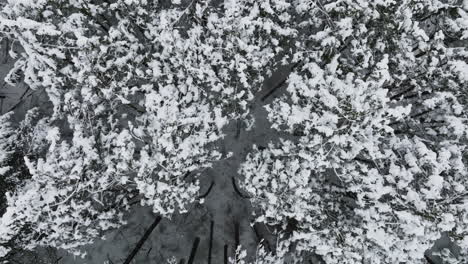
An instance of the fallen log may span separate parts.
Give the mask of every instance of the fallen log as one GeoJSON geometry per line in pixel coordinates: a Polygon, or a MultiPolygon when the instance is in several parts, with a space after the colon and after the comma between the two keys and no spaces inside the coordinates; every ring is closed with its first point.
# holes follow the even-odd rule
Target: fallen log
{"type": "Polygon", "coordinates": [[[162,219],[161,216],[158,216],[148,229],[145,232],[135,247],[132,251],[127,257],[123,263],[124,264],[130,264],[133,259],[137,254],[150,235],[162,219]]]}

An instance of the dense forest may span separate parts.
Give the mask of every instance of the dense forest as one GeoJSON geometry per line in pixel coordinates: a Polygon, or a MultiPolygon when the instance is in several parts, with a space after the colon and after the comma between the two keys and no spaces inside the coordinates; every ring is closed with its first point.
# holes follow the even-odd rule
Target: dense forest
{"type": "Polygon", "coordinates": [[[0,5],[0,36],[2,45],[0,139],[0,263],[182,263],[284,264],[288,263],[361,264],[468,264],[468,40],[468,0],[4,0],[0,5]]]}

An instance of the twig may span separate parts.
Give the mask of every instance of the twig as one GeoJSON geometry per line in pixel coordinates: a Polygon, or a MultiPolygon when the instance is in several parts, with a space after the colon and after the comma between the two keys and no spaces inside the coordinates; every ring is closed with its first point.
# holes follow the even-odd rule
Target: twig
{"type": "Polygon", "coordinates": [[[235,139],[239,139],[241,131],[242,123],[242,121],[241,120],[237,120],[236,123],[236,130],[235,139]]]}
{"type": "Polygon", "coordinates": [[[403,95],[412,91],[416,88],[415,86],[411,86],[411,87],[400,92],[390,97],[390,100],[394,100],[397,99],[403,95]]]}
{"type": "Polygon", "coordinates": [[[288,78],[284,78],[283,80],[271,89],[269,90],[267,94],[264,95],[261,99],[261,101],[265,101],[269,97],[279,88],[284,84],[286,83],[287,79],[288,78]]]}
{"type": "Polygon", "coordinates": [[[224,247],[224,264],[228,264],[228,245],[225,244],[224,247]]]}
{"type": "Polygon", "coordinates": [[[13,106],[8,110],[8,112],[12,111],[18,107],[23,100],[25,96],[30,89],[29,85],[26,90],[24,92],[19,99],[19,101],[13,106]]]}
{"type": "Polygon", "coordinates": [[[195,260],[196,253],[200,240],[200,238],[198,237],[196,237],[191,250],[189,259],[187,263],[188,264],[193,264],[194,258],[195,260]]]}
{"type": "Polygon", "coordinates": [[[204,198],[208,196],[212,189],[215,184],[215,183],[216,182],[212,181],[207,191],[203,194],[198,197],[199,199],[204,198]]]}
{"type": "Polygon", "coordinates": [[[208,260],[207,264],[211,264],[212,254],[213,238],[214,221],[211,221],[210,224],[210,228],[209,245],[208,260]]]}
{"type": "Polygon", "coordinates": [[[152,247],[150,247],[150,248],[147,252],[146,256],[148,257],[152,249],[152,247]]]}
{"type": "Polygon", "coordinates": [[[243,198],[250,199],[251,197],[247,195],[242,194],[242,193],[238,187],[234,178],[233,176],[232,179],[232,184],[235,191],[239,196],[243,198]]]}
{"type": "Polygon", "coordinates": [[[238,246],[239,248],[240,242],[240,228],[239,223],[237,220],[234,224],[235,238],[235,249],[237,250],[238,246]]]}
{"type": "Polygon", "coordinates": [[[171,27],[174,27],[182,18],[187,12],[191,6],[192,6],[195,1],[196,0],[192,0],[186,8],[185,6],[185,9],[181,11],[181,14],[176,20],[171,23],[171,27]]]}
{"type": "Polygon", "coordinates": [[[158,216],[148,229],[145,232],[141,239],[140,239],[135,247],[125,260],[123,264],[129,264],[137,254],[138,252],[149,237],[150,235],[159,223],[161,220],[161,216],[158,216]]]}
{"type": "Polygon", "coordinates": [[[0,114],[4,113],[2,112],[3,108],[3,101],[5,97],[4,97],[0,95],[0,114]]]}
{"type": "Polygon", "coordinates": [[[288,78],[290,73],[302,62],[300,61],[298,61],[291,67],[288,74],[284,79],[271,89],[261,98],[261,101],[265,101],[269,97],[279,88],[285,84],[288,78]]]}

